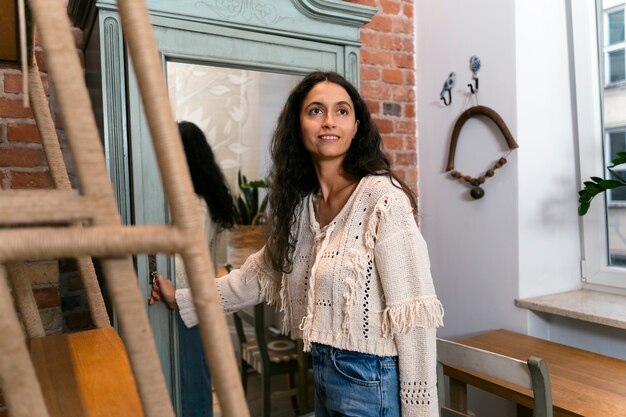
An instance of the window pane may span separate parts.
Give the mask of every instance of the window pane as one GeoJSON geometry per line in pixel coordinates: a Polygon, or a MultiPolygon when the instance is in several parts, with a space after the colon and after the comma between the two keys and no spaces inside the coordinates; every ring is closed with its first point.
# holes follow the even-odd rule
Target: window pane
{"type": "Polygon", "coordinates": [[[609,45],[622,42],[625,40],[624,22],[624,9],[616,12],[610,13],[608,16],[608,22],[609,26],[608,30],[609,38],[609,45]]]}
{"type": "MultiPolygon", "coordinates": [[[[607,208],[608,243],[609,247],[609,264],[617,266],[626,266],[626,205],[626,187],[620,187],[609,191],[608,195],[609,199],[609,204],[607,208]]],[[[626,150],[626,130],[620,130],[607,131],[607,134],[610,160],[606,160],[606,165],[609,166],[618,153],[626,150]]],[[[626,172],[621,165],[614,171],[623,178],[626,177],[626,172]]],[[[615,175],[611,174],[607,177],[614,179],[615,175]]]]}
{"type": "MultiPolygon", "coordinates": [[[[618,152],[624,152],[626,149],[626,131],[615,131],[611,132],[608,132],[609,142],[609,157],[611,158],[606,161],[606,166],[611,165],[611,161],[616,158],[618,152]]],[[[626,202],[626,187],[619,187],[621,188],[614,189],[609,192],[611,202],[626,202]]],[[[626,177],[626,173],[623,169],[615,170],[613,171],[618,173],[622,178],[626,177]]],[[[610,174],[608,178],[615,179],[614,175],[610,174]]],[[[623,168],[621,165],[617,168],[623,168]]]]}
{"type": "Polygon", "coordinates": [[[618,131],[614,132],[609,132],[610,144],[610,161],[607,160],[607,165],[614,159],[616,158],[618,152],[623,152],[626,148],[626,131],[618,131]]]}
{"type": "Polygon", "coordinates": [[[611,83],[622,81],[626,80],[625,55],[625,50],[621,49],[613,52],[609,52],[609,77],[611,83]]]}

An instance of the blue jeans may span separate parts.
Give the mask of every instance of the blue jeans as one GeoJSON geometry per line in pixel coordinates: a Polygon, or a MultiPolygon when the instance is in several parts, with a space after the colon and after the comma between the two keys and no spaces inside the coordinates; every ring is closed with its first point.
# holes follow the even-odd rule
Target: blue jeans
{"type": "Polygon", "coordinates": [[[204,355],[204,351],[199,332],[199,326],[195,326],[191,328],[187,328],[178,316],[179,324],[179,345],[181,396],[182,417],[213,417],[213,403],[211,378],[204,355]]]}
{"type": "Polygon", "coordinates": [[[338,349],[329,346],[313,343],[311,350],[312,354],[315,385],[315,417],[397,417],[401,416],[400,405],[398,365],[397,356],[379,356],[338,349]]]}

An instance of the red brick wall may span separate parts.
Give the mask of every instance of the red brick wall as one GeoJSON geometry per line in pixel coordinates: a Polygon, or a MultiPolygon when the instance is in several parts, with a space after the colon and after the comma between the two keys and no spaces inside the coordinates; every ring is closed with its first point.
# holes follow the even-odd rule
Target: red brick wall
{"type": "MultiPolygon", "coordinates": [[[[52,187],[52,182],[43,148],[31,108],[23,106],[22,73],[20,66],[0,66],[0,189],[31,189],[52,187]]],[[[60,285],[63,281],[57,261],[38,261],[25,264],[26,272],[32,283],[35,296],[46,332],[51,333],[59,332],[63,328],[61,307],[62,301],[60,285]]],[[[36,42],[35,53],[45,91],[50,99],[47,70],[42,47],[36,42]]],[[[82,56],[82,31],[74,29],[77,50],[82,56]]],[[[61,142],[63,138],[62,129],[57,130],[61,142]]],[[[56,109],[52,105],[51,114],[56,115],[56,109]]]]}
{"type": "MultiPolygon", "coordinates": [[[[20,69],[7,67],[0,67],[0,184],[3,189],[46,188],[51,186],[51,182],[44,153],[42,147],[31,109],[23,107],[22,80],[22,73],[20,69]]],[[[47,76],[45,72],[45,64],[42,59],[39,64],[42,69],[42,80],[47,89],[47,76]]]]}
{"type": "MultiPolygon", "coordinates": [[[[36,189],[52,187],[52,181],[38,131],[31,109],[23,107],[22,72],[20,66],[0,66],[0,189],[36,189]]],[[[63,325],[61,284],[64,280],[63,274],[59,274],[59,264],[55,261],[37,261],[25,263],[26,274],[31,281],[36,302],[39,308],[43,325],[48,334],[61,332],[63,325]]],[[[46,64],[41,46],[37,42],[35,52],[45,92],[50,96],[46,64]]],[[[81,55],[82,31],[74,29],[77,49],[81,55]]],[[[7,411],[0,391],[0,417],[7,416],[7,411]]],[[[63,138],[63,130],[58,130],[59,138],[63,138]]],[[[52,106],[51,113],[56,116],[56,109],[52,106]]]]}
{"type": "Polygon", "coordinates": [[[416,190],[417,186],[417,174],[415,89],[414,4],[413,0],[348,0],[349,2],[375,7],[379,10],[370,23],[364,26],[361,31],[361,92],[383,137],[386,149],[397,174],[416,190]]]}

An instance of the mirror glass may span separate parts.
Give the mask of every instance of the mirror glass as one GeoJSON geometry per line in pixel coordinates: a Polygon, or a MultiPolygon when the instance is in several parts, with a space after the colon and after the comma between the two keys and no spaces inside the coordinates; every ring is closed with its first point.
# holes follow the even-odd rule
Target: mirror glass
{"type": "MultiPolygon", "coordinates": [[[[266,72],[244,69],[212,66],[203,64],[169,61],[167,65],[168,89],[176,120],[193,122],[203,131],[228,182],[232,195],[238,196],[238,171],[250,181],[266,178],[270,163],[269,150],[270,140],[279,114],[290,91],[301,80],[301,76],[266,72]]],[[[226,261],[225,239],[221,236],[214,261],[218,265],[223,265],[226,261]]]]}

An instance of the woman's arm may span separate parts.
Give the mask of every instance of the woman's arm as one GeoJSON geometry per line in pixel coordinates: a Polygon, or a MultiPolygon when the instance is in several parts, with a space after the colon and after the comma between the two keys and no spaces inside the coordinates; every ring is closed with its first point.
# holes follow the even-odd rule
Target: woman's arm
{"type": "MultiPolygon", "coordinates": [[[[226,276],[218,279],[212,279],[207,283],[216,285],[222,307],[227,314],[255,305],[264,301],[270,304],[276,303],[280,298],[281,274],[276,273],[263,262],[263,249],[249,257],[241,268],[233,270],[226,276]]],[[[177,309],[186,326],[191,327],[197,324],[198,320],[196,314],[191,290],[187,288],[177,290],[169,279],[159,276],[152,285],[152,293],[148,300],[150,305],[157,301],[162,301],[172,309],[177,309]]]]}
{"type": "Polygon", "coordinates": [[[438,417],[437,381],[436,374],[436,328],[442,324],[443,309],[436,295],[430,271],[430,264],[426,244],[417,227],[409,202],[402,193],[394,193],[382,198],[377,205],[379,218],[374,249],[376,266],[385,296],[385,307],[383,315],[383,334],[387,337],[393,337],[396,345],[399,357],[400,397],[403,417],[438,417]]]}

